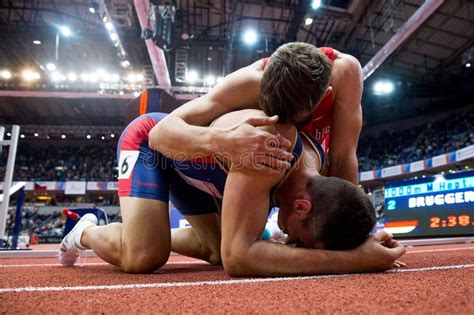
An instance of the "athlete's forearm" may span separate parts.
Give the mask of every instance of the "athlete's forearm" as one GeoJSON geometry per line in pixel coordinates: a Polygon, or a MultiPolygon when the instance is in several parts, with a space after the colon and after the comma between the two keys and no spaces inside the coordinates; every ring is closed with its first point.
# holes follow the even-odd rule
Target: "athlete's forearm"
{"type": "Polygon", "coordinates": [[[286,245],[268,242],[269,241],[255,241],[248,249],[243,252],[238,253],[234,252],[235,256],[228,256],[229,252],[223,252],[223,262],[226,272],[232,276],[282,276],[309,275],[333,273],[347,273],[360,271],[357,264],[357,259],[352,251],[331,251],[314,249],[294,248],[286,245]]]}
{"type": "Polygon", "coordinates": [[[208,156],[219,151],[219,142],[223,135],[224,130],[219,128],[195,126],[187,123],[180,117],[170,115],[164,119],[153,128],[149,135],[149,145],[152,149],[160,152],[166,156],[176,160],[189,160],[197,156],[208,156]]]}
{"type": "Polygon", "coordinates": [[[358,161],[356,155],[352,153],[352,156],[348,156],[342,159],[331,159],[330,164],[330,168],[329,175],[345,179],[357,185],[358,185],[358,161]]]}
{"type": "Polygon", "coordinates": [[[179,228],[171,230],[171,251],[190,257],[200,259],[208,262],[212,264],[220,264],[221,260],[220,253],[214,253],[204,247],[200,242],[196,236],[192,228],[179,228]]]}

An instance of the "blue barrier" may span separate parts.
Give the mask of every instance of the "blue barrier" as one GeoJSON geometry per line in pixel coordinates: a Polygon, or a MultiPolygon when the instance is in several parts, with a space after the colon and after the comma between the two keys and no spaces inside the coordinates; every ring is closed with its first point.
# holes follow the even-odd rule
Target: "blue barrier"
{"type": "Polygon", "coordinates": [[[22,213],[23,205],[25,197],[25,190],[26,189],[22,188],[18,191],[15,217],[15,221],[12,236],[11,248],[12,250],[16,250],[18,246],[18,238],[20,233],[22,222],[22,213]]]}

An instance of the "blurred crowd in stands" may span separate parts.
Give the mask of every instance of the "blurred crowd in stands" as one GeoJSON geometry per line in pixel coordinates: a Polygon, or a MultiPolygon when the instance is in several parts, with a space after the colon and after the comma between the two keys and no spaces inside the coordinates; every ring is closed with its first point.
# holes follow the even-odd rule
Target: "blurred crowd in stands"
{"type": "MultiPolygon", "coordinates": [[[[64,214],[60,212],[55,212],[48,214],[42,214],[34,207],[24,207],[22,213],[22,217],[20,231],[20,235],[35,236],[39,237],[40,243],[58,242],[62,239],[66,218],[64,214]]],[[[8,213],[6,225],[6,236],[12,236],[14,231],[15,217],[15,210],[13,207],[8,213]]],[[[109,223],[116,222],[121,222],[121,218],[118,213],[116,214],[108,214],[109,223]]]]}
{"type": "Polygon", "coordinates": [[[361,137],[358,148],[359,171],[371,170],[399,164],[408,163],[461,149],[474,143],[474,111],[454,114],[444,119],[439,120],[427,125],[420,126],[406,130],[398,131],[392,129],[388,131],[384,130],[378,137],[361,137]]]}
{"type": "MultiPolygon", "coordinates": [[[[452,115],[441,120],[425,125],[402,131],[393,130],[385,130],[376,137],[361,137],[358,148],[359,170],[364,171],[415,161],[440,154],[454,151],[474,143],[474,111],[452,115]]],[[[29,181],[57,181],[76,180],[99,181],[113,181],[117,180],[116,155],[115,144],[110,142],[95,146],[64,146],[35,147],[20,142],[15,168],[14,179],[29,181]]],[[[0,180],[2,180],[5,172],[7,153],[1,153],[0,180]]]]}
{"type": "MultiPolygon", "coordinates": [[[[15,180],[31,181],[57,181],[76,180],[99,181],[109,181],[116,180],[117,176],[116,161],[116,150],[115,146],[109,143],[99,146],[66,146],[32,147],[25,143],[20,143],[16,157],[14,177],[15,180]]],[[[3,179],[5,164],[6,166],[7,153],[2,154],[2,163],[0,169],[0,175],[3,179]]]]}

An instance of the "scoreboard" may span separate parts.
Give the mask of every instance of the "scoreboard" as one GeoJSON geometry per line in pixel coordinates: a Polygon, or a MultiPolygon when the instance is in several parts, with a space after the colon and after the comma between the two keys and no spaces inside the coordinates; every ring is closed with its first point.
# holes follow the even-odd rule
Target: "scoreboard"
{"type": "Polygon", "coordinates": [[[454,174],[438,175],[415,180],[410,180],[390,183],[385,186],[384,194],[385,202],[385,230],[393,234],[398,238],[409,237],[436,237],[459,236],[474,236],[474,171],[467,171],[454,174]]]}

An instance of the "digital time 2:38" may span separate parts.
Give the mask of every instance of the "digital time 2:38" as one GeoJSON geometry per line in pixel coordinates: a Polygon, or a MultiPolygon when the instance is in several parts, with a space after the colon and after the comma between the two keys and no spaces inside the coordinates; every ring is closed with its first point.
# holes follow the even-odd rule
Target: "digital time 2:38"
{"type": "Polygon", "coordinates": [[[451,215],[447,216],[447,218],[436,217],[431,217],[430,220],[430,228],[436,228],[453,227],[462,226],[460,227],[470,226],[474,226],[474,222],[472,222],[470,216],[465,214],[460,215],[456,216],[451,215]]]}

